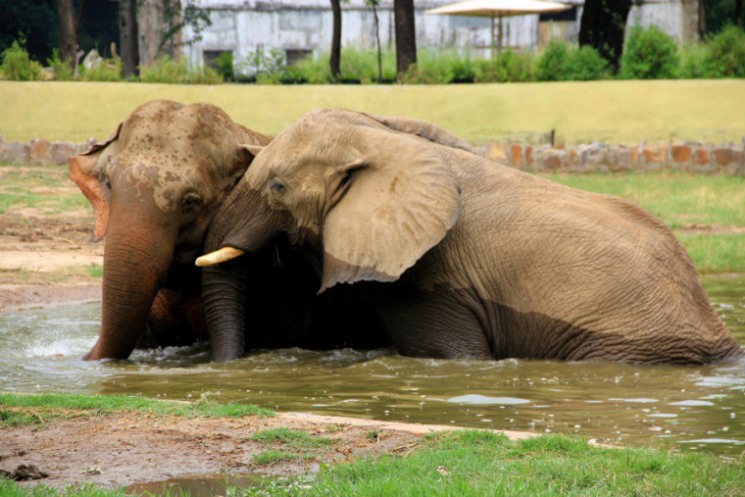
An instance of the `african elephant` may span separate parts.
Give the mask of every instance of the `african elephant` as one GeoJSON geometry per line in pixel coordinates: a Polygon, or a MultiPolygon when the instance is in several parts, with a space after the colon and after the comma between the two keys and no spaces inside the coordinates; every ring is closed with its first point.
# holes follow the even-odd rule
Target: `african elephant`
{"type": "Polygon", "coordinates": [[[709,304],[690,259],[665,225],[638,207],[619,198],[576,190],[493,162],[472,153],[437,141],[374,116],[341,110],[321,110],[307,114],[264,147],[246,146],[256,156],[245,176],[216,214],[205,247],[212,252],[197,261],[203,268],[204,289],[222,287],[203,301],[207,318],[230,310],[230,272],[218,270],[222,261],[256,252],[280,235],[315,259],[321,271],[319,293],[342,287],[365,289],[396,349],[404,355],[449,358],[521,358],[691,364],[743,356],[743,352],[709,304]]]}
{"type": "Polygon", "coordinates": [[[93,205],[95,220],[95,241],[105,236],[101,335],[85,359],[127,358],[137,345],[156,346],[191,344],[197,339],[207,337],[201,305],[201,284],[199,270],[194,267],[194,259],[202,252],[205,233],[217,208],[240,179],[253,158],[239,143],[262,145],[269,143],[270,138],[235,123],[219,108],[206,104],[183,105],[175,102],[161,100],[148,102],[136,108],[105,142],[85,153],[70,158],[70,177],[93,205]]]}

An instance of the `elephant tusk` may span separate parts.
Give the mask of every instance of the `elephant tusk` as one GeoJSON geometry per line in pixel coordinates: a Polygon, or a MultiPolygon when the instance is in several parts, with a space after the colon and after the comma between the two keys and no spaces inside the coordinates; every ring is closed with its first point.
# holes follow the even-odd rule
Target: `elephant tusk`
{"type": "Polygon", "coordinates": [[[216,265],[236,258],[244,254],[245,251],[232,247],[226,246],[200,257],[196,259],[195,264],[198,267],[203,267],[216,265]]]}

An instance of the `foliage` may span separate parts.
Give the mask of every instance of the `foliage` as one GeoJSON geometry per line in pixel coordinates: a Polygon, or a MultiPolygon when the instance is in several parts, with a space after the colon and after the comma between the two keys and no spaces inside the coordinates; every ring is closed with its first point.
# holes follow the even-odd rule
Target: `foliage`
{"type": "Polygon", "coordinates": [[[546,46],[542,54],[538,59],[536,65],[536,76],[539,81],[563,81],[568,80],[567,70],[570,54],[568,45],[564,42],[557,40],[551,40],[546,46]]]}
{"type": "Polygon", "coordinates": [[[78,66],[79,78],[84,81],[111,82],[116,82],[121,80],[121,60],[117,55],[109,59],[103,57],[96,62],[89,68],[87,68],[82,64],[78,66]]]}
{"type": "Polygon", "coordinates": [[[74,71],[70,64],[65,61],[62,61],[59,57],[59,53],[57,48],[53,48],[51,57],[47,59],[47,63],[52,69],[54,79],[58,81],[68,81],[74,79],[74,71]]]}
{"type": "Polygon", "coordinates": [[[681,47],[680,52],[680,63],[678,71],[678,77],[682,79],[701,79],[714,77],[710,69],[709,56],[709,51],[706,45],[699,43],[695,43],[681,47]]]}
{"type": "Polygon", "coordinates": [[[226,81],[233,81],[235,78],[233,64],[233,55],[232,51],[224,51],[215,58],[213,62],[215,71],[226,81]]]}
{"type": "Polygon", "coordinates": [[[498,55],[494,61],[478,61],[476,64],[475,74],[474,78],[475,82],[518,82],[535,81],[534,71],[531,57],[527,54],[517,53],[509,48],[498,55]]]}
{"type": "Polygon", "coordinates": [[[539,81],[584,81],[604,79],[609,75],[608,63],[594,48],[587,46],[576,48],[571,48],[563,41],[553,40],[547,44],[543,53],[536,62],[536,76],[539,81]]]}
{"type": "Polygon", "coordinates": [[[280,82],[281,76],[286,62],[286,58],[284,50],[274,47],[267,50],[260,46],[250,55],[245,57],[238,65],[241,71],[246,73],[258,83],[265,84],[276,84],[280,82]]]}
{"type": "Polygon", "coordinates": [[[745,77],[745,31],[732,25],[726,27],[720,32],[709,39],[706,45],[707,49],[707,62],[709,71],[714,77],[741,78],[745,77]]]}
{"type": "MultiPolygon", "coordinates": [[[[346,47],[342,49],[341,65],[341,81],[346,82],[368,84],[377,83],[378,77],[378,60],[376,51],[369,51],[361,50],[351,47],[346,47]]],[[[391,50],[383,50],[381,55],[382,57],[382,78],[384,82],[391,82],[396,80],[396,73],[395,52],[391,50]]]]}
{"type": "Polygon", "coordinates": [[[609,77],[610,71],[608,63],[595,49],[589,46],[584,46],[571,51],[566,70],[568,80],[579,81],[587,81],[605,79],[609,77]]]}
{"type": "Polygon", "coordinates": [[[670,79],[676,76],[679,60],[677,52],[677,47],[672,37],[654,25],[646,29],[636,26],[632,27],[628,34],[624,51],[621,58],[620,77],[627,79],[670,79]]]}
{"type": "Polygon", "coordinates": [[[25,48],[25,39],[21,38],[20,43],[18,40],[14,40],[10,47],[6,49],[2,52],[2,63],[0,63],[0,71],[2,79],[14,81],[33,81],[41,79],[41,66],[38,62],[31,60],[25,48]]]}
{"type": "Polygon", "coordinates": [[[149,67],[140,67],[140,78],[142,82],[151,83],[192,84],[219,84],[223,82],[222,78],[214,69],[207,67],[190,67],[183,58],[177,62],[167,56],[163,56],[157,60],[149,67]]]}
{"type": "Polygon", "coordinates": [[[462,83],[472,83],[475,78],[475,66],[468,56],[463,57],[455,51],[441,52],[430,50],[423,50],[419,53],[417,63],[410,66],[406,73],[402,76],[401,81],[407,84],[439,84],[462,83]]]}

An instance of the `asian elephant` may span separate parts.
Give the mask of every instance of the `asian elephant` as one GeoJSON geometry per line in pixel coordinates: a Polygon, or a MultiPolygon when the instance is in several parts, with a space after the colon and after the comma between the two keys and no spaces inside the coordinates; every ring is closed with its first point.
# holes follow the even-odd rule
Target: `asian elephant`
{"type": "Polygon", "coordinates": [[[319,291],[322,295],[339,288],[358,289],[371,302],[387,335],[400,353],[411,356],[453,358],[518,358],[621,361],[631,363],[700,364],[744,355],[710,305],[690,259],[664,224],[636,206],[620,198],[580,191],[493,162],[445,141],[416,131],[420,126],[401,126],[405,119],[387,119],[344,110],[313,111],[282,132],[268,146],[245,146],[257,157],[214,218],[206,244],[211,253],[197,260],[203,271],[205,314],[227,336],[241,333],[239,313],[232,312],[236,298],[231,271],[219,270],[224,261],[260,251],[279,237],[307,253],[320,268],[319,291]]]}
{"type": "Polygon", "coordinates": [[[201,305],[201,277],[193,262],[202,251],[205,234],[216,210],[243,175],[253,156],[237,144],[266,145],[271,139],[235,123],[219,108],[206,104],[183,105],[172,101],[159,100],[147,102],[136,108],[105,142],[85,153],[70,158],[70,176],[93,205],[95,220],[94,240],[105,236],[103,279],[102,323],[99,338],[85,359],[127,358],[137,345],[156,346],[190,344],[207,336],[201,305]]]}

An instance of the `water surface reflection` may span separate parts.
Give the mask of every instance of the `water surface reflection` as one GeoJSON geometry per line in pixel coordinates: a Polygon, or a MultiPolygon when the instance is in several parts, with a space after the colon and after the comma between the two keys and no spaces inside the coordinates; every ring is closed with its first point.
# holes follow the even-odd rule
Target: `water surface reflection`
{"type": "MultiPolygon", "coordinates": [[[[452,361],[402,358],[384,350],[314,352],[296,349],[256,353],[230,364],[209,364],[207,347],[202,346],[135,353],[131,361],[91,363],[79,359],[94,343],[100,317],[100,305],[91,304],[72,308],[55,308],[0,315],[0,349],[4,356],[0,366],[0,381],[4,391],[42,392],[53,391],[127,394],[136,393],[168,399],[193,399],[207,396],[219,402],[245,402],[275,409],[491,428],[580,434],[604,442],[673,445],[684,450],[705,450],[728,456],[739,456],[745,449],[745,360],[701,367],[639,366],[598,363],[567,363],[547,361],[452,361]]],[[[745,343],[745,277],[707,277],[705,286],[716,308],[740,343],[745,343]]]]}

